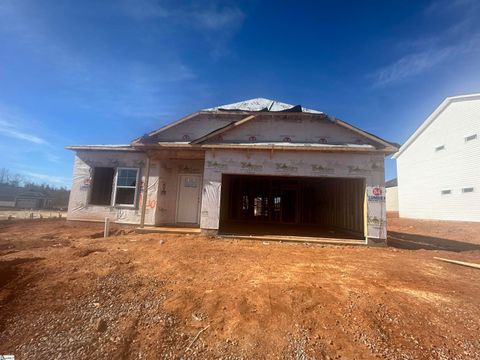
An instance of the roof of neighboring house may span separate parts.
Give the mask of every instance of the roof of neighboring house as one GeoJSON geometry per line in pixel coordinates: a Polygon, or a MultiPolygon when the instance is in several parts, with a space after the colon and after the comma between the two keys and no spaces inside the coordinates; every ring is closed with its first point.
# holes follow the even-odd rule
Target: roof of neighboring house
{"type": "Polygon", "coordinates": [[[480,93],[476,93],[472,94],[469,94],[449,97],[445,98],[443,102],[437,107],[417,129],[405,142],[400,148],[398,152],[393,155],[393,158],[396,159],[426,130],[438,117],[451,103],[456,102],[463,101],[476,100],[480,99],[480,93]]]}
{"type": "Polygon", "coordinates": [[[395,179],[392,179],[386,182],[385,185],[386,188],[398,186],[398,183],[397,178],[393,178],[395,179]]]}
{"type": "Polygon", "coordinates": [[[201,110],[143,136],[133,140],[130,145],[101,145],[67,146],[66,148],[71,150],[132,151],[137,151],[149,148],[157,148],[161,147],[189,149],[210,148],[257,148],[280,149],[285,148],[296,150],[345,151],[382,151],[386,153],[392,153],[398,150],[398,144],[389,142],[379,137],[319,111],[264,98],[252,99],[201,110]],[[241,141],[231,142],[211,143],[214,139],[233,129],[247,123],[253,123],[260,117],[268,117],[273,113],[280,113],[284,116],[308,116],[322,121],[326,121],[356,134],[360,139],[364,139],[364,143],[322,143],[316,144],[309,142],[300,142],[294,143],[269,141],[265,142],[258,141],[247,143],[241,141]],[[206,123],[201,128],[201,132],[197,131],[193,137],[185,135],[185,139],[178,138],[163,135],[172,133],[166,131],[175,127],[188,127],[189,122],[203,121],[206,116],[209,120],[214,115],[215,122],[206,123]]]}
{"type": "Polygon", "coordinates": [[[114,151],[138,151],[128,144],[124,145],[108,145],[104,144],[102,145],[77,145],[67,146],[64,148],[71,150],[95,150],[114,151]]]}
{"type": "Polygon", "coordinates": [[[27,199],[36,198],[45,198],[47,199],[51,197],[47,194],[41,191],[35,190],[25,189],[21,189],[22,191],[17,194],[17,199],[20,198],[24,199],[29,198],[27,199]]]}

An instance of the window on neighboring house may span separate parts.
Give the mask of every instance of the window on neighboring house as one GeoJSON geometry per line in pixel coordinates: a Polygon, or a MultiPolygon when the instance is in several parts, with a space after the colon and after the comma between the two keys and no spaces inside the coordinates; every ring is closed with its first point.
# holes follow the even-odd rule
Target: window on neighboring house
{"type": "Polygon", "coordinates": [[[466,193],[473,192],[474,190],[474,188],[472,187],[466,187],[462,188],[462,193],[466,193]]]}
{"type": "Polygon", "coordinates": [[[115,169],[110,167],[95,167],[93,171],[93,175],[92,184],[89,203],[93,205],[111,205],[112,192],[115,169]]]}
{"type": "Polygon", "coordinates": [[[445,190],[441,190],[441,194],[444,195],[452,194],[450,193],[453,192],[449,189],[443,189],[445,190]]]}
{"type": "Polygon", "coordinates": [[[477,134],[473,134],[469,136],[466,136],[465,138],[465,142],[467,142],[477,139],[477,134]]]}
{"type": "Polygon", "coordinates": [[[441,146],[437,146],[435,149],[436,152],[440,151],[445,149],[445,146],[444,145],[439,145],[441,146]]]}
{"type": "Polygon", "coordinates": [[[115,205],[128,206],[135,206],[136,202],[137,191],[138,173],[138,169],[134,168],[118,168],[117,172],[115,188],[115,205]]]}

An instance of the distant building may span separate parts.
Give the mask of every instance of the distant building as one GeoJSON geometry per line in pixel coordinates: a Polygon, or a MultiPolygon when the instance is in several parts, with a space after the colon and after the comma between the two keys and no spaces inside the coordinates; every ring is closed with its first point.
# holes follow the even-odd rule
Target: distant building
{"type": "Polygon", "coordinates": [[[23,209],[40,209],[51,208],[52,204],[52,200],[50,196],[42,191],[32,190],[6,184],[0,184],[0,207],[16,208],[23,209]]]}
{"type": "Polygon", "coordinates": [[[15,207],[16,196],[18,193],[19,188],[14,186],[12,186],[5,184],[0,184],[0,207],[4,207],[13,208],[15,207]]]}
{"type": "Polygon", "coordinates": [[[385,183],[386,191],[386,206],[387,212],[398,212],[399,210],[398,199],[398,189],[397,178],[390,180],[385,183]]]}
{"type": "Polygon", "coordinates": [[[411,136],[393,157],[397,160],[399,212],[400,217],[411,218],[468,221],[480,221],[480,93],[446,98],[440,105],[411,136]]]}
{"type": "Polygon", "coordinates": [[[46,209],[51,208],[52,204],[52,199],[48,195],[41,191],[29,190],[24,190],[23,192],[19,193],[16,197],[15,207],[23,209],[46,209]]]}

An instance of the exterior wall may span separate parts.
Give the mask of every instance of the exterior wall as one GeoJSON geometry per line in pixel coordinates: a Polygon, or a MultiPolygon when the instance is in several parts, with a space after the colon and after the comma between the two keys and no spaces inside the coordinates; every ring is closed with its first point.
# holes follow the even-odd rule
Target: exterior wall
{"type": "Polygon", "coordinates": [[[214,230],[219,228],[221,184],[222,174],[246,174],[313,177],[331,177],[364,178],[366,182],[367,202],[367,234],[369,238],[386,239],[386,219],[384,177],[384,155],[370,154],[336,153],[328,153],[297,151],[277,151],[272,154],[268,151],[253,151],[249,152],[236,150],[206,151],[200,226],[203,230],[214,230]]]}
{"type": "Polygon", "coordinates": [[[0,201],[0,207],[15,207],[15,201],[0,201]]]}
{"type": "MultiPolygon", "coordinates": [[[[287,114],[257,115],[254,119],[209,140],[205,143],[234,143],[277,142],[342,144],[375,144],[374,142],[355,132],[336,124],[325,118],[316,116],[296,115],[291,113],[287,114]]],[[[246,117],[246,114],[199,114],[153,136],[152,141],[167,141],[186,142],[196,139],[222,127],[246,117]]]]}
{"type": "Polygon", "coordinates": [[[181,160],[167,159],[158,161],[159,167],[159,172],[157,204],[157,210],[155,223],[159,225],[174,225],[176,221],[177,200],[178,190],[178,178],[180,174],[196,174],[203,175],[204,160],[181,160]]]}
{"type": "Polygon", "coordinates": [[[245,115],[241,114],[199,114],[185,121],[175,125],[159,133],[152,138],[156,141],[174,141],[187,142],[201,137],[211,132],[227,125],[232,122],[237,121],[245,117],[245,115]]]}
{"type": "Polygon", "coordinates": [[[395,186],[394,187],[390,187],[386,188],[386,210],[389,212],[398,212],[399,210],[398,197],[398,188],[399,187],[395,186]]]}
{"type": "Polygon", "coordinates": [[[34,198],[17,198],[15,207],[23,209],[33,209],[42,208],[40,199],[34,198]]]}
{"type": "Polygon", "coordinates": [[[234,143],[271,142],[276,143],[280,142],[305,143],[309,143],[316,144],[320,143],[335,144],[372,144],[369,140],[355,132],[351,131],[324,118],[295,115],[284,116],[276,114],[275,116],[260,116],[236,128],[230,130],[222,135],[220,139],[213,139],[207,143],[213,142],[218,143],[234,143]]]}
{"type": "Polygon", "coordinates": [[[441,113],[397,159],[397,167],[399,190],[399,213],[400,217],[412,218],[469,221],[480,221],[480,100],[454,101],[441,113]],[[462,193],[463,187],[474,187],[474,192],[462,193]],[[467,142],[464,137],[477,134],[477,139],[467,142]],[[442,195],[441,190],[451,190],[451,194],[442,195]],[[446,149],[439,151],[434,149],[443,144],[446,149]]]}
{"type": "MultiPolygon", "coordinates": [[[[141,201],[143,194],[143,185],[145,180],[146,162],[146,158],[145,154],[136,152],[104,151],[78,151],[75,157],[72,184],[67,216],[67,220],[97,220],[102,221],[107,217],[116,222],[121,223],[139,224],[141,213],[141,201]],[[140,188],[138,189],[137,204],[135,208],[131,208],[111,206],[90,205],[88,200],[91,188],[93,169],[95,167],[134,167],[140,169],[140,188]]],[[[156,201],[159,175],[159,167],[155,162],[151,162],[147,203],[150,204],[152,200],[156,201]]],[[[154,225],[155,223],[156,207],[147,206],[145,218],[145,224],[154,225]]]]}

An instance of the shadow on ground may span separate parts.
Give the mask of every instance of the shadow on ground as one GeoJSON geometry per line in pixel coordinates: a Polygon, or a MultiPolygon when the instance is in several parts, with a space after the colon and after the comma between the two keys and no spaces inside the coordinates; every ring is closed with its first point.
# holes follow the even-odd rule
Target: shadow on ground
{"type": "Polygon", "coordinates": [[[423,249],[428,250],[440,250],[458,252],[476,250],[480,250],[480,245],[471,243],[453,240],[439,238],[427,236],[388,231],[388,246],[402,249],[415,250],[423,249]]]}

